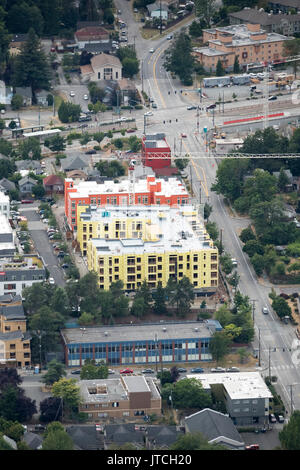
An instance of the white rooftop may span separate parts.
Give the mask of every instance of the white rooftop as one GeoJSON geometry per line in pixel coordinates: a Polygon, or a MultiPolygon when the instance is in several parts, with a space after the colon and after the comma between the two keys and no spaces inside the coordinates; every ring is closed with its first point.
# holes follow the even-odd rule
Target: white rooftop
{"type": "MultiPolygon", "coordinates": [[[[119,254],[117,253],[128,254],[134,252],[135,254],[147,252],[156,253],[163,253],[166,251],[186,252],[195,251],[206,249],[215,249],[212,242],[204,228],[203,223],[199,218],[195,209],[191,204],[179,207],[161,206],[133,206],[138,209],[132,212],[136,215],[134,220],[138,221],[139,214],[142,214],[149,219],[146,226],[146,232],[143,237],[143,240],[139,238],[125,239],[113,239],[115,240],[96,238],[92,238],[87,242],[93,244],[99,254],[119,254]]],[[[124,210],[120,207],[120,213],[124,210]]],[[[128,213],[125,208],[124,213],[128,213]]],[[[107,220],[104,217],[102,221],[107,220]]]]}
{"type": "Polygon", "coordinates": [[[259,372],[230,372],[226,373],[219,373],[201,374],[201,377],[197,374],[189,374],[187,378],[195,378],[201,381],[203,388],[207,390],[211,388],[211,385],[222,384],[224,387],[231,400],[243,399],[266,398],[272,398],[272,394],[261,376],[259,372]]]}
{"type": "Polygon", "coordinates": [[[5,192],[0,191],[0,203],[2,204],[4,203],[9,204],[9,196],[4,193],[5,192]]]}
{"type": "MultiPolygon", "coordinates": [[[[117,183],[107,180],[102,183],[98,183],[95,181],[80,181],[72,187],[78,191],[69,192],[69,198],[74,199],[92,196],[102,194],[115,194],[131,192],[130,187],[130,179],[126,179],[117,183]]],[[[161,192],[155,192],[156,195],[164,195],[167,197],[174,195],[179,195],[186,194],[188,197],[188,193],[183,183],[178,178],[170,178],[166,180],[162,178],[156,178],[154,182],[150,182],[146,179],[142,179],[135,181],[134,189],[136,194],[139,193],[149,193],[148,186],[161,182],[161,192]]],[[[66,179],[66,181],[72,181],[74,180],[66,179]]]]}
{"type": "Polygon", "coordinates": [[[10,235],[13,231],[7,217],[4,215],[0,214],[0,234],[5,234],[10,233],[10,235]]]}

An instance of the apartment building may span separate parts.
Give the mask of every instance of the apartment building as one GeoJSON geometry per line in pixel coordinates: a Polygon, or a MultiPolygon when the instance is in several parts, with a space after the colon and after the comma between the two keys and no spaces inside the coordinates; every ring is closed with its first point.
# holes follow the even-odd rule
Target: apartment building
{"type": "Polygon", "coordinates": [[[174,206],[180,206],[188,203],[189,199],[189,194],[183,183],[177,178],[164,179],[153,176],[148,176],[145,179],[141,178],[133,183],[128,178],[117,183],[113,181],[105,181],[101,184],[94,181],[81,181],[76,184],[73,179],[65,178],[65,216],[67,224],[71,230],[77,230],[77,207],[83,205],[95,205],[103,207],[107,205],[118,206],[136,205],[141,204],[148,206],[163,204],[174,206]]]}
{"type": "Polygon", "coordinates": [[[82,400],[79,409],[80,412],[84,413],[89,421],[98,421],[99,419],[120,418],[127,419],[148,416],[155,413],[157,416],[161,416],[161,397],[153,379],[142,376],[129,376],[112,379],[90,380],[80,381],[80,394],[82,400]]]}
{"type": "Polygon", "coordinates": [[[21,295],[24,288],[32,286],[35,282],[44,282],[46,279],[46,271],[42,261],[38,256],[21,256],[23,257],[7,258],[0,259],[0,296],[7,294],[17,295],[21,295]]]}
{"type": "Polygon", "coordinates": [[[268,2],[268,7],[275,13],[279,13],[280,12],[284,14],[288,14],[290,12],[295,11],[299,11],[300,9],[300,0],[273,0],[268,2]]]}
{"type": "Polygon", "coordinates": [[[151,167],[153,170],[161,168],[168,167],[171,165],[171,149],[166,141],[166,137],[164,133],[157,133],[155,134],[147,135],[143,136],[142,141],[142,148],[141,150],[142,162],[144,166],[151,167]]]}
{"type": "Polygon", "coordinates": [[[198,376],[194,374],[188,375],[188,378],[195,378],[201,381],[203,387],[207,392],[215,391],[225,404],[227,412],[235,425],[263,425],[267,425],[269,421],[269,414],[273,396],[259,372],[232,372],[230,373],[218,373],[202,374],[198,376]]]}
{"type": "MultiPolygon", "coordinates": [[[[133,238],[95,238],[89,238],[93,224],[82,223],[82,247],[86,250],[88,270],[97,272],[100,289],[108,290],[112,282],[122,280],[126,291],[133,291],[139,288],[145,279],[150,288],[155,289],[160,281],[164,288],[170,277],[180,281],[184,276],[188,278],[193,286],[195,294],[211,294],[216,291],[218,284],[218,251],[206,231],[194,207],[189,205],[179,208],[173,208],[168,206],[147,208],[137,205],[136,212],[125,210],[123,216],[118,218],[111,222],[114,227],[120,227],[118,234],[126,236],[126,226],[130,228],[133,238]],[[126,222],[127,212],[131,218],[126,222]],[[124,232],[120,233],[124,226],[124,232]]],[[[101,228],[99,233],[101,237],[101,228]]]]}
{"type": "Polygon", "coordinates": [[[26,330],[26,320],[22,304],[22,300],[20,296],[6,296],[0,296],[0,364],[10,365],[13,364],[19,368],[29,366],[31,365],[30,334],[26,330]]]}
{"type": "Polygon", "coordinates": [[[248,23],[215,28],[203,30],[203,42],[208,44],[202,48],[195,48],[193,51],[194,56],[203,66],[208,71],[215,71],[219,59],[226,71],[232,71],[236,55],[237,56],[241,67],[244,68],[250,63],[275,62],[282,59],[283,55],[283,46],[286,41],[292,38],[274,32],[268,33],[257,24],[248,23]]]}
{"type": "Polygon", "coordinates": [[[69,328],[61,330],[62,341],[64,349],[65,363],[67,367],[81,367],[87,359],[92,359],[97,363],[103,362],[108,365],[116,366],[135,365],[154,365],[158,368],[170,363],[176,364],[188,362],[210,361],[212,357],[209,346],[211,338],[215,332],[223,330],[220,323],[214,320],[206,320],[202,322],[193,321],[154,323],[131,325],[88,327],[83,330],[79,328],[69,328]]]}
{"type": "Polygon", "coordinates": [[[229,14],[230,24],[243,24],[248,23],[255,24],[259,24],[262,29],[269,33],[273,32],[281,34],[288,36],[300,32],[300,13],[290,14],[286,13],[276,14],[272,10],[269,12],[265,12],[263,8],[253,8],[245,7],[243,10],[229,14]]]}

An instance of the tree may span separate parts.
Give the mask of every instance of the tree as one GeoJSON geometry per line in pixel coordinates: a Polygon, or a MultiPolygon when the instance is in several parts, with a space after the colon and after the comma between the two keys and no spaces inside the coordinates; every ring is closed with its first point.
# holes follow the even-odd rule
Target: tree
{"type": "Polygon", "coordinates": [[[42,378],[42,382],[46,384],[47,385],[52,385],[56,382],[61,378],[66,375],[65,367],[64,364],[63,364],[59,362],[54,359],[48,363],[48,369],[46,373],[42,378]]]}
{"type": "Polygon", "coordinates": [[[17,56],[15,61],[14,82],[15,86],[25,87],[27,86],[31,87],[34,95],[37,89],[49,89],[50,85],[50,69],[48,61],[41,44],[33,29],[31,28],[28,33],[27,39],[25,43],[21,48],[21,52],[17,56]]]}
{"type": "MultiPolygon", "coordinates": [[[[18,110],[22,108],[23,104],[23,98],[22,96],[18,94],[14,94],[11,101],[11,106],[13,110],[18,110]]],[[[15,121],[10,121],[13,122],[15,123],[15,121]]]]}
{"type": "Polygon", "coordinates": [[[124,77],[127,77],[132,78],[133,76],[138,74],[139,70],[139,63],[137,59],[133,58],[125,57],[122,63],[122,72],[124,77]]]}
{"type": "Polygon", "coordinates": [[[173,407],[182,409],[191,408],[196,408],[200,410],[205,408],[209,408],[212,404],[212,400],[210,395],[204,390],[202,385],[200,381],[194,378],[185,378],[174,383],[173,388],[172,395],[173,407]]]}
{"type": "Polygon", "coordinates": [[[197,22],[199,21],[194,20],[189,27],[189,32],[190,36],[195,37],[200,37],[202,36],[203,26],[203,21],[197,22]]]}
{"type": "Polygon", "coordinates": [[[16,369],[6,367],[2,369],[0,369],[0,391],[4,389],[6,386],[10,385],[14,387],[18,387],[22,382],[23,380],[19,374],[18,373],[16,369]]]}
{"type": "Polygon", "coordinates": [[[224,76],[225,74],[225,70],[222,63],[220,59],[219,58],[216,66],[216,76],[224,76]]]}
{"type": "Polygon", "coordinates": [[[40,421],[44,423],[52,422],[52,421],[60,419],[62,414],[62,406],[61,399],[56,397],[49,397],[44,399],[44,400],[40,402],[40,421]]]}
{"type": "Polygon", "coordinates": [[[292,314],[291,309],[287,302],[283,297],[279,296],[277,296],[272,302],[272,307],[279,317],[282,318],[285,316],[287,316],[291,317],[292,314]]]}
{"type": "Polygon", "coordinates": [[[246,227],[248,228],[243,229],[240,235],[240,238],[243,243],[245,243],[256,238],[252,230],[251,226],[246,227]]]}
{"type": "Polygon", "coordinates": [[[60,136],[61,135],[57,135],[45,140],[44,145],[54,152],[57,152],[64,151],[66,147],[64,137],[60,136]]]}
{"type": "Polygon", "coordinates": [[[255,239],[253,240],[251,240],[247,241],[243,247],[243,251],[248,254],[249,257],[251,258],[255,253],[262,255],[264,254],[264,247],[255,239]]]}
{"type": "Polygon", "coordinates": [[[37,185],[33,187],[32,192],[34,196],[38,199],[42,198],[46,193],[44,186],[41,184],[37,184],[37,185]]]}
{"type": "Polygon", "coordinates": [[[166,70],[172,72],[178,76],[180,80],[183,84],[188,86],[192,84],[192,75],[194,67],[194,59],[192,55],[192,49],[191,40],[189,36],[183,32],[178,34],[170,47],[166,51],[164,56],[165,60],[164,62],[164,66],[166,70]]]}
{"type": "Polygon", "coordinates": [[[279,175],[277,185],[280,192],[285,192],[286,186],[289,182],[289,179],[285,172],[283,167],[281,167],[279,175]]]}
{"type": "Polygon", "coordinates": [[[226,334],[222,331],[219,331],[215,332],[210,341],[209,349],[213,359],[217,362],[221,361],[228,353],[229,349],[230,340],[226,334]]]}
{"type": "Polygon", "coordinates": [[[185,276],[174,285],[174,290],[170,292],[170,301],[171,305],[176,304],[176,314],[182,317],[186,316],[190,312],[191,304],[194,298],[194,294],[193,287],[188,278],[185,276]]]}
{"type": "Polygon", "coordinates": [[[216,10],[216,1],[214,0],[196,0],[195,3],[196,16],[204,20],[206,27],[210,27],[211,25],[213,15],[216,10]]]}
{"type": "Polygon", "coordinates": [[[222,195],[230,200],[231,202],[238,198],[242,194],[243,180],[244,176],[247,172],[249,165],[249,160],[241,160],[229,158],[225,160],[222,160],[218,167],[216,175],[216,183],[212,185],[212,190],[222,195]]]}
{"type": "Polygon", "coordinates": [[[57,451],[66,450],[73,450],[74,446],[74,444],[71,438],[65,430],[57,430],[54,432],[49,432],[47,436],[43,441],[42,446],[42,450],[59,450],[57,451]]]}
{"type": "Polygon", "coordinates": [[[209,444],[207,439],[200,433],[188,433],[178,437],[176,441],[170,446],[170,450],[180,451],[203,450],[225,450],[225,448],[218,444],[209,444]]]}
{"type": "Polygon", "coordinates": [[[205,201],[204,210],[204,218],[208,223],[208,220],[212,212],[213,208],[211,205],[206,202],[205,201]]]}
{"type": "Polygon", "coordinates": [[[41,148],[39,139],[35,137],[30,137],[20,142],[19,142],[17,151],[21,158],[24,159],[40,160],[41,158],[41,148]]]}
{"type": "Polygon", "coordinates": [[[235,56],[235,59],[233,69],[233,73],[235,74],[239,74],[240,72],[239,60],[238,56],[235,56]]]}
{"type": "Polygon", "coordinates": [[[292,414],[287,425],[286,423],[283,428],[279,433],[279,438],[281,445],[284,450],[300,450],[300,411],[296,409],[292,414]]]}
{"type": "Polygon", "coordinates": [[[58,112],[58,116],[61,122],[63,123],[67,123],[74,122],[78,121],[80,116],[81,111],[81,107],[82,106],[71,103],[63,101],[62,101],[59,107],[58,112]]]}
{"type": "Polygon", "coordinates": [[[20,34],[21,33],[27,33],[30,28],[34,28],[35,32],[39,35],[43,32],[44,20],[40,10],[37,5],[31,5],[27,2],[23,1],[24,2],[18,2],[9,9],[6,22],[9,30],[12,33],[20,34]]]}
{"type": "Polygon", "coordinates": [[[162,283],[163,282],[159,281],[155,292],[153,292],[152,297],[154,301],[153,308],[153,312],[158,315],[164,315],[167,313],[166,298],[166,290],[162,287],[162,283]]]}
{"type": "Polygon", "coordinates": [[[0,415],[7,420],[17,421],[21,422],[25,422],[30,421],[32,417],[37,411],[34,401],[24,395],[24,390],[20,388],[15,387],[11,385],[7,385],[7,386],[0,390],[0,415]]]}
{"type": "Polygon", "coordinates": [[[52,393],[54,397],[61,398],[64,404],[64,410],[66,407],[69,412],[79,409],[78,408],[80,401],[80,397],[79,388],[76,384],[76,379],[71,379],[62,378],[54,383],[52,387],[52,393]]]}
{"type": "Polygon", "coordinates": [[[103,364],[99,365],[95,365],[95,361],[88,359],[86,359],[84,364],[81,370],[80,377],[81,380],[103,379],[106,379],[108,376],[108,370],[107,366],[103,364]]]}

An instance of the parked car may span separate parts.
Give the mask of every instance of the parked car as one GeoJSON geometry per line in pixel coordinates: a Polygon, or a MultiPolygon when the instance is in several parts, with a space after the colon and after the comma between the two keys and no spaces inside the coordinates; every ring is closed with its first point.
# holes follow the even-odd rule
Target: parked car
{"type": "Polygon", "coordinates": [[[85,99],[83,100],[88,100],[88,95],[86,93],[83,98],[85,99]]]}
{"type": "Polygon", "coordinates": [[[149,51],[150,53],[154,53],[155,51],[154,47],[153,49],[152,47],[149,51]]]}
{"type": "Polygon", "coordinates": [[[278,422],[280,423],[284,423],[285,419],[284,421],[284,416],[282,415],[278,415],[278,422]]]}
{"type": "Polygon", "coordinates": [[[182,133],[181,136],[181,138],[185,138],[188,136],[184,133],[182,133]]]}
{"type": "Polygon", "coordinates": [[[240,372],[240,369],[237,367],[229,367],[231,368],[227,368],[226,371],[227,372],[240,372]]]}
{"type": "Polygon", "coordinates": [[[90,155],[98,153],[95,151],[97,150],[90,150],[84,153],[87,155],[90,155]]]}
{"type": "Polygon", "coordinates": [[[110,369],[108,369],[108,374],[113,374],[116,372],[114,370],[110,369]]]}
{"type": "Polygon", "coordinates": [[[157,105],[154,101],[152,104],[152,108],[157,109],[157,105]]]}
{"type": "Polygon", "coordinates": [[[168,35],[170,36],[167,36],[167,40],[171,40],[173,36],[172,35],[168,35]]]}
{"type": "Polygon", "coordinates": [[[277,421],[275,416],[272,412],[269,416],[269,421],[272,423],[276,423],[276,421],[277,421]]]}
{"type": "Polygon", "coordinates": [[[153,116],[153,112],[149,111],[145,113],[144,112],[144,116],[153,116]]]}
{"type": "Polygon", "coordinates": [[[275,95],[271,96],[267,99],[270,101],[277,100],[277,96],[273,96],[275,95]]]}
{"type": "Polygon", "coordinates": [[[79,375],[81,371],[79,369],[77,370],[71,371],[71,374],[75,375],[79,375]]]}
{"type": "Polygon", "coordinates": [[[221,367],[215,367],[217,368],[212,368],[211,371],[212,373],[221,372],[226,372],[226,369],[221,367]]]}
{"type": "Polygon", "coordinates": [[[245,450],[259,450],[259,445],[257,444],[252,444],[247,446],[246,445],[245,450]]]}
{"type": "Polygon", "coordinates": [[[21,200],[21,203],[24,204],[30,204],[34,202],[33,200],[29,200],[25,199],[26,200],[21,200]]]}
{"type": "Polygon", "coordinates": [[[204,369],[202,368],[192,368],[191,371],[191,373],[196,373],[194,374],[200,373],[204,373],[204,369]]]}
{"type": "Polygon", "coordinates": [[[150,369],[146,369],[142,370],[142,373],[145,374],[150,374],[154,373],[154,370],[150,369]]]}
{"type": "Polygon", "coordinates": [[[53,285],[54,284],[55,284],[54,278],[53,277],[49,277],[49,283],[53,285]]]}
{"type": "Polygon", "coordinates": [[[120,374],[132,374],[133,372],[133,370],[128,368],[120,370],[120,374]]]}
{"type": "Polygon", "coordinates": [[[61,267],[64,269],[70,268],[69,267],[69,265],[65,263],[64,265],[63,263],[61,267]]]}
{"type": "Polygon", "coordinates": [[[183,368],[177,368],[177,369],[179,373],[183,373],[187,372],[187,369],[183,368]]]}
{"type": "Polygon", "coordinates": [[[187,110],[193,110],[197,109],[197,106],[189,106],[188,105],[187,110]]]}
{"type": "Polygon", "coordinates": [[[268,315],[269,311],[267,307],[266,306],[262,308],[262,313],[266,315],[267,313],[268,315]]]}

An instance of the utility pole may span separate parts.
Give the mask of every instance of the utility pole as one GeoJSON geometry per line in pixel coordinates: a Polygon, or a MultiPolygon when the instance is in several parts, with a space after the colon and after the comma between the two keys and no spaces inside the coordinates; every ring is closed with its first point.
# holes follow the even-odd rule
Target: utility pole
{"type": "Polygon", "coordinates": [[[271,348],[269,345],[269,367],[268,365],[269,369],[269,378],[271,381],[271,348]]]}
{"type": "Polygon", "coordinates": [[[252,305],[252,318],[254,324],[255,307],[255,302],[258,300],[256,299],[251,299],[252,305]]]}
{"type": "Polygon", "coordinates": [[[293,412],[293,395],[292,388],[293,384],[291,384],[290,387],[290,401],[291,411],[291,415],[293,412]]]}
{"type": "Polygon", "coordinates": [[[162,5],[161,0],[160,1],[160,36],[162,33],[162,5]]]}
{"type": "Polygon", "coordinates": [[[197,111],[197,133],[199,133],[199,128],[200,124],[199,119],[200,111],[198,106],[197,111]]]}
{"type": "Polygon", "coordinates": [[[144,60],[142,60],[141,72],[142,88],[142,93],[144,93],[144,69],[143,71],[144,67],[144,60]]]}
{"type": "Polygon", "coordinates": [[[258,364],[260,368],[261,365],[261,350],[260,335],[260,328],[259,330],[259,344],[258,359],[259,359],[258,364]]]}

